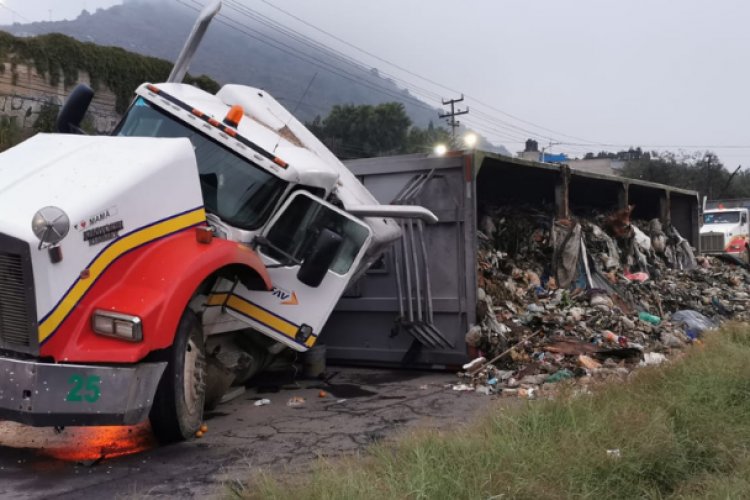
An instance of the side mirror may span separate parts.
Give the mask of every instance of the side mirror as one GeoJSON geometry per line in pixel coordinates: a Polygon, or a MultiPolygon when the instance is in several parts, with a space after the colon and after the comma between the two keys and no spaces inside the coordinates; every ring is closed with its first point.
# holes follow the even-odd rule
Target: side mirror
{"type": "Polygon", "coordinates": [[[59,112],[56,125],[58,132],[68,134],[81,133],[80,126],[94,96],[93,90],[85,84],[79,84],[72,92],[59,112]]]}
{"type": "Polygon", "coordinates": [[[323,229],[320,234],[316,242],[310,255],[305,260],[299,270],[297,276],[300,282],[312,287],[319,286],[336,256],[343,242],[342,236],[328,229],[323,229]]]}

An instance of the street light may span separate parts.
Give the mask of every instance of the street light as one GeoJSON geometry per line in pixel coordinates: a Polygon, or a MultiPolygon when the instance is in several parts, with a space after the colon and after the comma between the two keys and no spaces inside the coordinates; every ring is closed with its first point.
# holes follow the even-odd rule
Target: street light
{"type": "Polygon", "coordinates": [[[442,156],[446,154],[447,150],[447,146],[444,144],[437,144],[434,149],[434,153],[438,156],[442,156]]]}
{"type": "Polygon", "coordinates": [[[473,148],[477,144],[478,138],[476,134],[469,132],[464,137],[464,142],[468,148],[473,148]]]}

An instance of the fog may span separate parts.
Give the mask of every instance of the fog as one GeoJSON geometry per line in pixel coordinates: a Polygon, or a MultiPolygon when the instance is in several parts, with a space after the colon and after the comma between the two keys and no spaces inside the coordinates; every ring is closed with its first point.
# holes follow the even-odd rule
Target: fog
{"type": "MultiPolygon", "coordinates": [[[[402,81],[431,105],[464,92],[470,112],[460,120],[490,139],[516,152],[525,138],[532,137],[544,145],[555,143],[550,150],[575,155],[591,150],[614,150],[638,145],[651,149],[690,150],[713,149],[729,167],[750,163],[750,139],[745,128],[750,105],[747,97],[745,59],[750,50],[749,4],[739,0],[685,0],[678,2],[635,0],[620,2],[605,0],[505,0],[475,0],[468,2],[441,0],[381,0],[373,2],[334,0],[227,0],[223,13],[241,21],[238,2],[346,53],[402,81]],[[373,58],[304,24],[309,23],[379,57],[373,58]],[[299,17],[300,21],[286,15],[279,8],[299,17]]],[[[112,0],[2,0],[0,22],[71,18],[85,8],[90,11],[120,3],[112,0]]],[[[206,0],[180,0],[191,4],[206,0]]]]}

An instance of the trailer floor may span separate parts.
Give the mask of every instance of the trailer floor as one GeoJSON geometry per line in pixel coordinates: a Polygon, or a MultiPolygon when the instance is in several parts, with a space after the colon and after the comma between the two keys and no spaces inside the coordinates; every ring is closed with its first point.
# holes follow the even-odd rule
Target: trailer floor
{"type": "Polygon", "coordinates": [[[489,406],[492,398],[478,394],[454,391],[445,385],[456,381],[453,373],[442,373],[354,368],[329,367],[329,374],[338,372],[327,385],[315,380],[273,387],[282,379],[266,377],[260,388],[251,390],[206,416],[209,431],[203,438],[170,446],[156,446],[147,423],[130,428],[70,428],[58,433],[51,429],[37,429],[0,421],[0,498],[26,499],[37,498],[139,498],[145,496],[172,498],[224,496],[231,481],[245,481],[257,471],[301,473],[318,456],[333,457],[362,450],[371,443],[391,438],[414,426],[449,427],[464,423],[489,406]],[[306,400],[301,406],[291,407],[286,404],[292,397],[301,397],[306,400]],[[272,403],[263,407],[253,405],[259,398],[268,398],[272,403]],[[321,388],[329,394],[319,398],[321,388]]]}

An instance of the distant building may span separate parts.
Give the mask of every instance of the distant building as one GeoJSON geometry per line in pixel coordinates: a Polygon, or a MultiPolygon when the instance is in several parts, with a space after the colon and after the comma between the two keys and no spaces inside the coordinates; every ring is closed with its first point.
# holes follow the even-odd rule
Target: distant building
{"type": "Polygon", "coordinates": [[[538,142],[529,138],[526,142],[524,151],[518,153],[518,157],[525,160],[546,163],[554,163],[559,164],[568,162],[568,157],[564,154],[555,154],[538,150],[538,142]]]}
{"type": "Polygon", "coordinates": [[[610,175],[619,175],[627,162],[624,160],[609,158],[593,158],[591,159],[577,159],[569,160],[565,163],[570,166],[570,168],[581,171],[592,173],[610,175]]]}
{"type": "Polygon", "coordinates": [[[525,150],[518,153],[518,157],[524,160],[533,161],[538,161],[542,158],[539,150],[537,141],[530,139],[528,139],[525,144],[525,150]]]}
{"type": "Polygon", "coordinates": [[[642,153],[640,148],[616,153],[608,153],[604,152],[597,155],[589,153],[582,159],[571,159],[565,154],[555,154],[539,150],[539,146],[537,141],[532,139],[528,139],[525,144],[525,150],[518,153],[518,157],[524,160],[545,163],[568,165],[572,169],[590,173],[618,176],[629,160],[638,160],[643,154],[648,155],[648,153],[642,153]]]}

